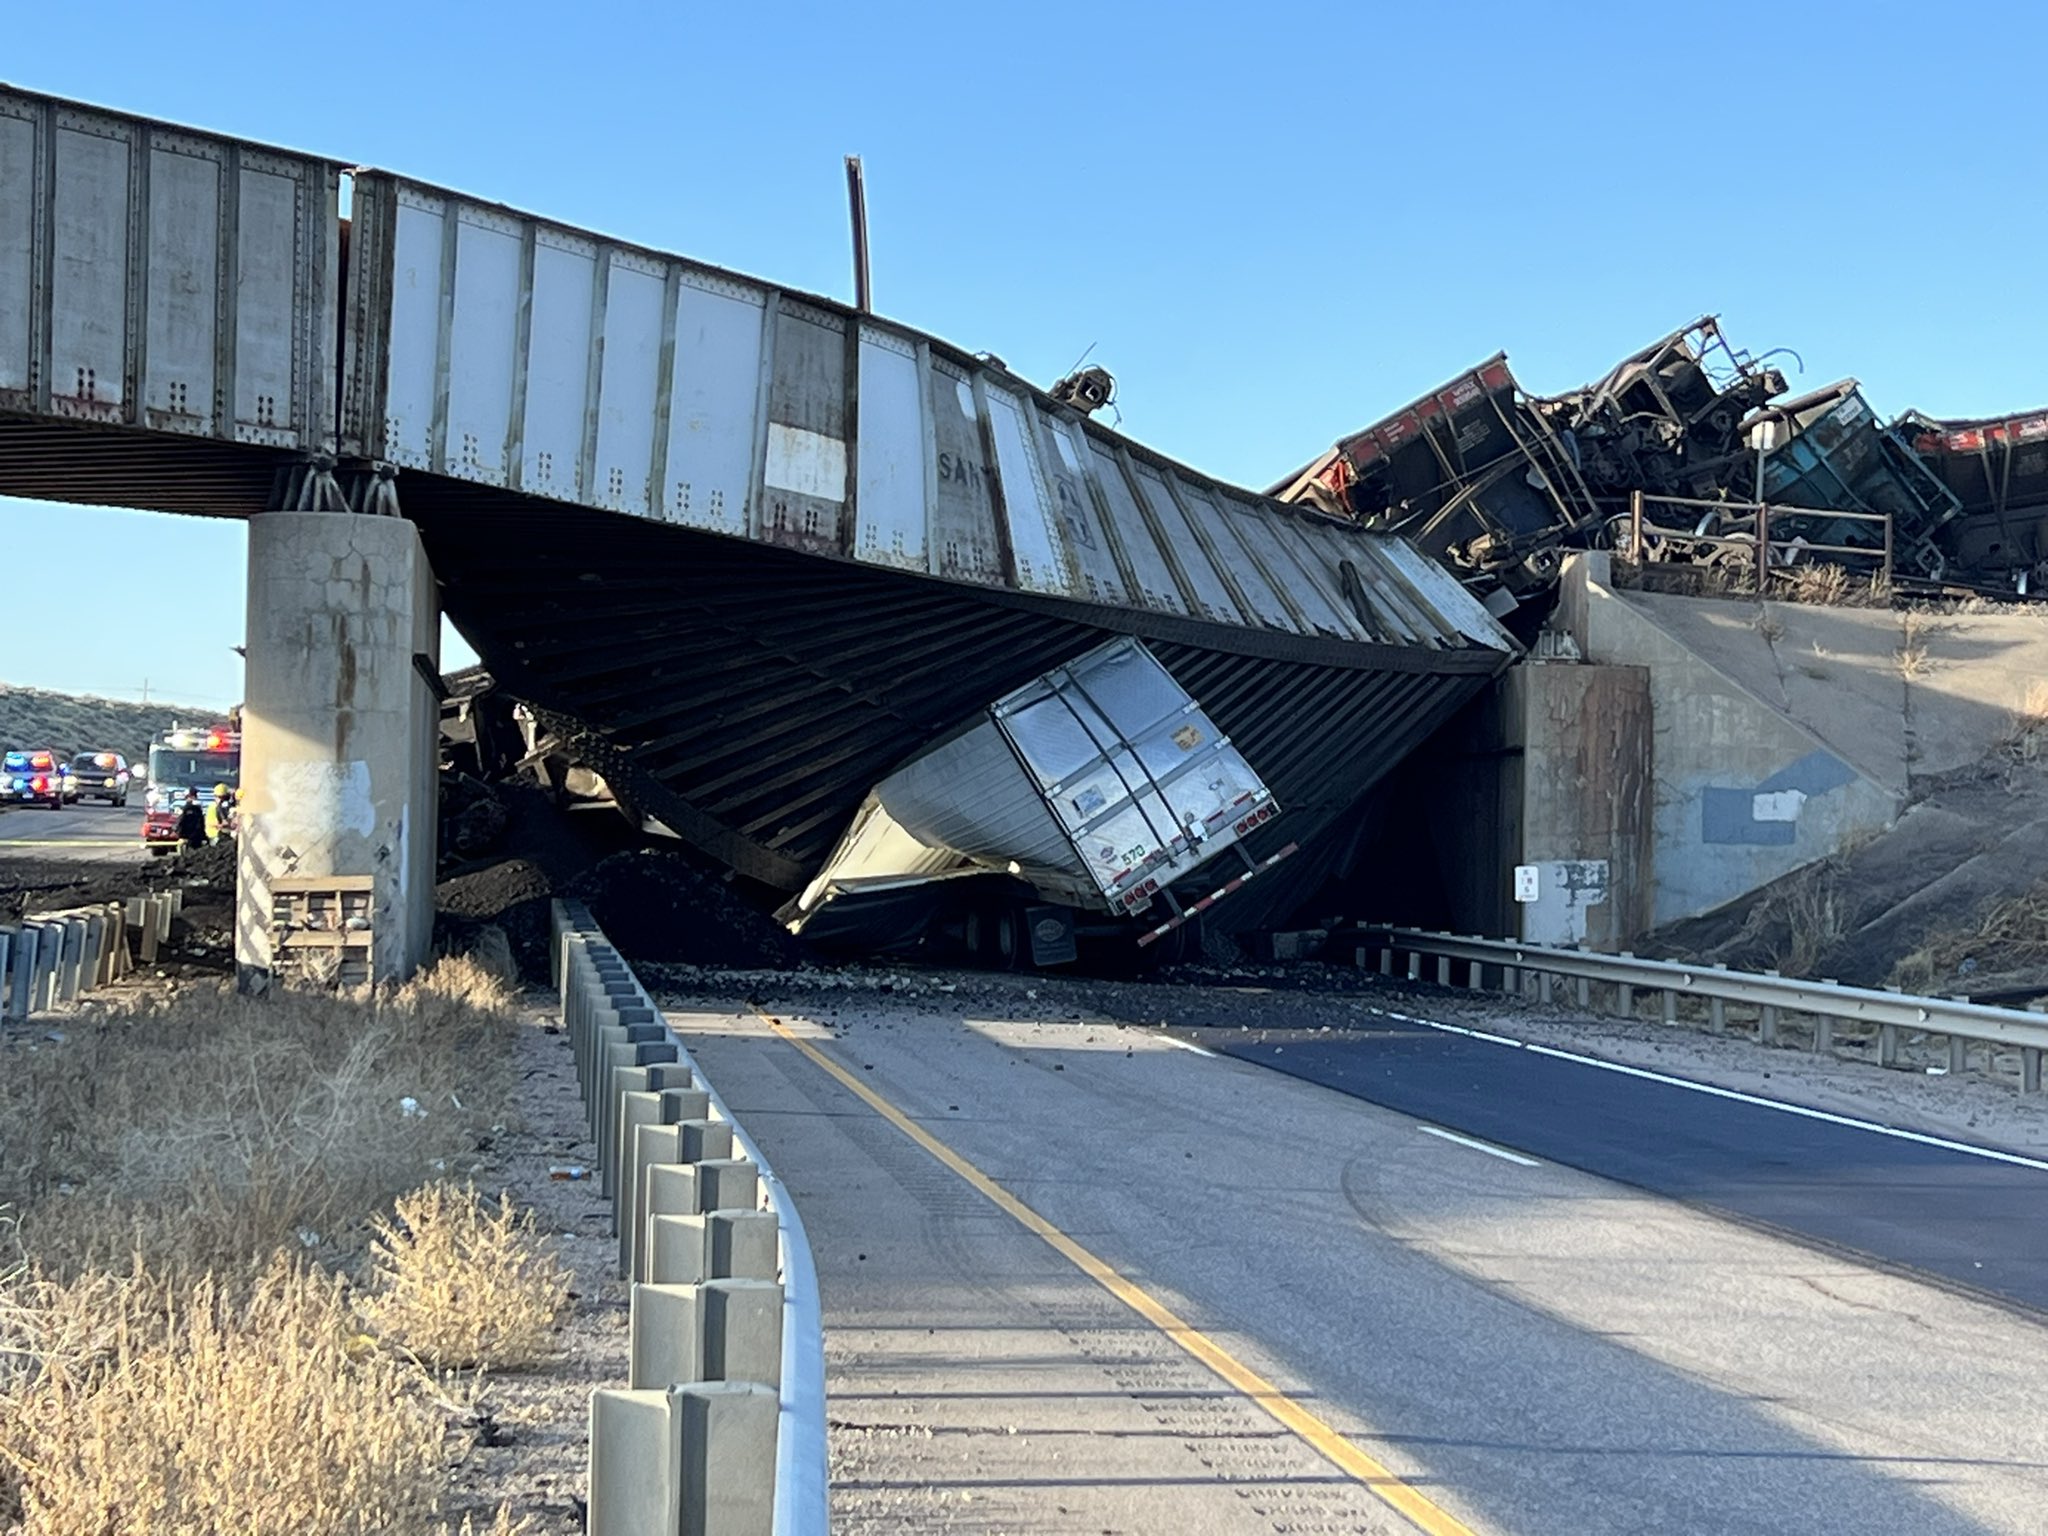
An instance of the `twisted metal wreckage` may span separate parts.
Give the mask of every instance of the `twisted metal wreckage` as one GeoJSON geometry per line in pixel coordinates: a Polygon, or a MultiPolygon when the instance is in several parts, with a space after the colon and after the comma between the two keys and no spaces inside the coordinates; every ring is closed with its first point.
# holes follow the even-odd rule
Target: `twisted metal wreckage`
{"type": "Polygon", "coordinates": [[[1768,570],[1826,561],[1907,590],[1945,589],[2003,596],[2032,596],[2048,573],[2048,411],[1987,420],[1946,421],[1911,411],[1886,424],[1850,378],[1790,399],[1784,373],[1731,345],[1712,316],[1699,319],[1624,360],[1597,383],[1550,398],[1526,393],[1501,353],[1333,447],[1274,486],[1269,494],[1404,536],[1457,573],[1502,615],[1548,588],[1567,549],[1611,546],[1641,560],[1756,569],[1760,546],[1768,570]]]}

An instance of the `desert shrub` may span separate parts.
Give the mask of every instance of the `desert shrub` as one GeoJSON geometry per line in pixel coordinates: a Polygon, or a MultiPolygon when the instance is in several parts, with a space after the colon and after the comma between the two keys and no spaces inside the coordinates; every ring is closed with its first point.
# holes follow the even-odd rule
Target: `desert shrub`
{"type": "Polygon", "coordinates": [[[569,1273],[536,1229],[532,1212],[517,1210],[507,1198],[486,1202],[472,1186],[435,1182],[398,1198],[392,1219],[378,1221],[362,1311],[375,1328],[428,1363],[439,1368],[513,1367],[535,1363],[550,1353],[557,1322],[566,1304],[569,1273]]]}
{"type": "Polygon", "coordinates": [[[33,1536],[205,1536],[228,1531],[294,1532],[301,1536],[350,1536],[431,1531],[447,1458],[445,1422],[425,1393],[417,1365],[376,1348],[349,1307],[341,1283],[302,1261],[279,1257],[239,1294],[209,1277],[175,1289],[139,1266],[123,1278],[93,1270],[67,1282],[16,1273],[0,1297],[0,1525],[33,1536]]]}
{"type": "Polygon", "coordinates": [[[134,1252],[164,1281],[255,1264],[279,1249],[314,1248],[341,1259],[362,1251],[370,1218],[395,1195],[470,1159],[511,1098],[510,1040],[517,1021],[509,991],[479,967],[453,959],[394,994],[368,1002],[307,993],[255,1000],[191,987],[171,998],[86,1011],[67,1023],[64,1043],[17,1051],[0,1081],[0,1203],[19,1210],[26,1249],[52,1274],[124,1268],[134,1252]]]}

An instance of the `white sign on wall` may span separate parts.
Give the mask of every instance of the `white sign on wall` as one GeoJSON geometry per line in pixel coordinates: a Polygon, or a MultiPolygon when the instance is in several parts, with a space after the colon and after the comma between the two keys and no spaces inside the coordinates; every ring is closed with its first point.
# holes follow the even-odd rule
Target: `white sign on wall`
{"type": "Polygon", "coordinates": [[[1520,903],[1534,903],[1539,899],[1540,893],[1539,867],[1534,865],[1517,865],[1513,873],[1515,900],[1520,903]]]}

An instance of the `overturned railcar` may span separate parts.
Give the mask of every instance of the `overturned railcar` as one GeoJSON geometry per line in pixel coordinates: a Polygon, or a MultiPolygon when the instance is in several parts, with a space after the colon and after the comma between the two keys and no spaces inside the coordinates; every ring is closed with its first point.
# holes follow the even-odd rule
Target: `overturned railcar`
{"type": "Polygon", "coordinates": [[[1924,464],[1954,498],[1961,511],[1943,537],[1955,570],[1996,578],[2020,594],[2038,595],[2048,574],[2048,410],[2035,410],[1997,418],[1942,420],[1909,410],[1895,426],[1924,464]]]}
{"type": "MultiPolygon", "coordinates": [[[[847,947],[913,947],[935,933],[1012,935],[1023,913],[1124,936],[1185,935],[1190,911],[1227,926],[1259,922],[1327,876],[1349,845],[1326,835],[1388,771],[1518,654],[1516,644],[1457,580],[1402,541],[1221,483],[1119,436],[984,357],[847,306],[372,171],[354,178],[341,426],[343,453],[391,466],[397,505],[421,528],[450,614],[506,690],[584,727],[578,750],[640,822],[665,827],[785,904],[847,947]],[[930,857],[890,871],[897,899],[871,900],[877,866],[836,860],[946,742],[984,722],[1124,639],[1170,689],[1199,749],[1222,740],[1281,814],[1190,830],[1147,721],[1119,721],[1139,738],[1103,738],[1092,790],[1129,812],[1110,854],[1137,853],[1145,875],[1111,894],[1059,882],[1040,843],[1004,844],[1002,830],[918,822],[930,857]]],[[[1024,753],[1017,773],[1050,771],[1024,753]]]]}

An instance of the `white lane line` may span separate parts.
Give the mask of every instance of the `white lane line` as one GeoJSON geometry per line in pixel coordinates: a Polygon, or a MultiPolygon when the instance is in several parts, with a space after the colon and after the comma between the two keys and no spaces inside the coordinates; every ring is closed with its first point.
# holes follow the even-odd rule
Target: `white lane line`
{"type": "Polygon", "coordinates": [[[1835,1125],[2042,1172],[2048,1172],[2048,1161],[1739,1091],[1545,1045],[1483,1031],[1371,1007],[1371,1013],[1400,1022],[1417,1025],[1707,1095],[1835,1125]]]}
{"type": "Polygon", "coordinates": [[[1161,1038],[1169,1045],[1212,1059],[1219,1059],[1217,1053],[1209,1050],[1196,1043],[1178,1038],[1168,1034],[1162,1034],[1161,1038]]]}
{"type": "Polygon", "coordinates": [[[1422,1132],[1521,1166],[1530,1167],[1540,1166],[1539,1161],[1490,1143],[1466,1136],[1430,1124],[1421,1124],[1417,1127],[1422,1132]]]}

